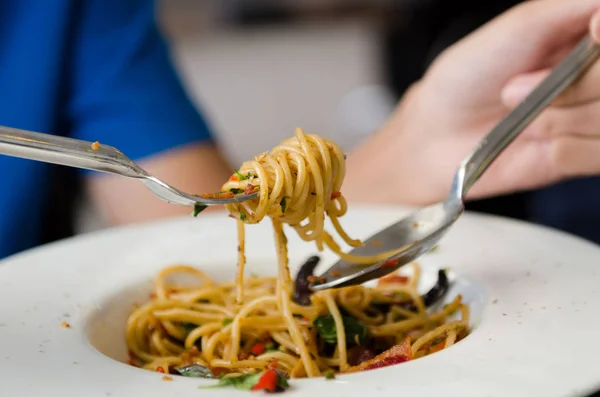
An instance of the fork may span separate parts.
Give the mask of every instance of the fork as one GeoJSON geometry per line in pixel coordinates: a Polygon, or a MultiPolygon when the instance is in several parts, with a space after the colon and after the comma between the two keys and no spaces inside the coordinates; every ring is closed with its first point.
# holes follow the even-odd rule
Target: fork
{"type": "Polygon", "coordinates": [[[187,206],[207,206],[237,203],[252,199],[257,197],[258,192],[251,194],[237,194],[230,197],[211,197],[211,195],[195,195],[184,192],[172,186],[150,174],[120,151],[112,146],[64,137],[0,126],[0,154],[27,159],[114,174],[139,180],[154,194],[161,199],[170,203],[187,206]]]}

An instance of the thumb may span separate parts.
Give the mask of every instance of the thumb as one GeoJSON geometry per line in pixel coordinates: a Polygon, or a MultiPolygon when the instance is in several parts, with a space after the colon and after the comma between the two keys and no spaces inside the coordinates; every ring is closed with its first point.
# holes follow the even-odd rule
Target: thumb
{"type": "MultiPolygon", "coordinates": [[[[516,106],[526,98],[526,96],[550,74],[551,69],[544,69],[532,72],[520,74],[510,80],[504,87],[501,92],[501,99],[503,104],[511,109],[516,106]]],[[[600,9],[593,14],[589,23],[589,30],[590,34],[596,42],[600,43],[600,9]]]]}
{"type": "Polygon", "coordinates": [[[522,74],[515,77],[510,80],[501,91],[501,99],[503,104],[511,109],[516,106],[526,98],[533,90],[536,87],[550,74],[551,70],[549,69],[545,69],[529,73],[522,74]]]}
{"type": "Polygon", "coordinates": [[[593,38],[596,42],[600,42],[600,10],[593,15],[593,16],[590,23],[590,33],[593,38]]]}

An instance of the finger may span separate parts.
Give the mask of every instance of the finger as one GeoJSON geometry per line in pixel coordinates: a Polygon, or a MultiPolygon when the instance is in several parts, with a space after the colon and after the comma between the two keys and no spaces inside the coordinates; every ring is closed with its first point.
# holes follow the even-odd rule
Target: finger
{"type": "Polygon", "coordinates": [[[550,140],[522,141],[513,143],[501,154],[497,160],[468,193],[467,198],[472,199],[481,198],[538,188],[569,178],[591,176],[600,174],[600,139],[591,137],[569,136],[561,136],[550,140]]]}
{"type": "Polygon", "coordinates": [[[561,136],[561,137],[551,140],[549,144],[549,166],[558,174],[559,179],[596,175],[600,174],[600,139],[590,137],[568,136],[561,136]]]}
{"type": "Polygon", "coordinates": [[[538,139],[552,138],[569,135],[595,137],[600,138],[600,100],[586,103],[577,106],[565,107],[552,107],[547,109],[535,120],[531,124],[524,133],[527,137],[538,139]]]}
{"type": "Polygon", "coordinates": [[[590,23],[590,34],[594,40],[598,43],[600,43],[600,10],[598,10],[593,16],[590,23]]]}
{"type": "MultiPolygon", "coordinates": [[[[485,25],[475,33],[462,40],[460,44],[452,48],[449,52],[458,53],[464,59],[476,62],[484,69],[496,70],[495,81],[506,81],[518,73],[523,73],[553,66],[571,50],[577,41],[581,39],[588,29],[590,21],[596,10],[600,9],[600,0],[580,0],[576,1],[554,0],[525,1],[485,25]],[[490,57],[483,49],[489,47],[493,42],[494,56],[490,57]],[[498,61],[510,60],[506,68],[498,69],[498,61]],[[506,38],[498,41],[499,35],[506,38]]],[[[491,84],[488,77],[484,83],[491,84]]]]}
{"type": "MultiPolygon", "coordinates": [[[[596,62],[577,80],[568,87],[553,101],[552,106],[568,107],[569,106],[579,105],[593,100],[600,99],[600,62],[596,62]]],[[[501,92],[501,98],[503,103],[511,109],[520,103],[551,73],[550,68],[516,76],[507,83],[501,92]]]]}
{"type": "Polygon", "coordinates": [[[469,192],[467,196],[470,200],[505,194],[541,187],[559,180],[553,168],[549,167],[549,141],[544,139],[524,141],[521,137],[510,145],[506,149],[482,176],[469,192]]]}
{"type": "Polygon", "coordinates": [[[560,48],[566,43],[574,43],[573,40],[578,40],[590,29],[593,18],[600,9],[600,0],[579,0],[575,1],[553,0],[525,1],[519,6],[513,8],[511,12],[505,14],[506,18],[514,29],[512,33],[523,39],[519,43],[528,46],[533,45],[532,50],[545,51],[552,48],[560,48]],[[518,14],[513,18],[509,17],[511,13],[518,14]]]}
{"type": "Polygon", "coordinates": [[[595,62],[580,78],[573,83],[553,102],[553,106],[564,106],[562,107],[577,105],[598,99],[600,98],[600,62],[595,62]]]}
{"type": "Polygon", "coordinates": [[[551,70],[549,69],[545,69],[530,73],[522,74],[511,79],[506,85],[501,92],[501,98],[504,105],[510,108],[516,107],[521,102],[530,94],[533,89],[537,86],[550,74],[551,70]]]}
{"type": "MultiPolygon", "coordinates": [[[[600,65],[597,61],[579,80],[575,82],[562,93],[552,104],[556,106],[569,106],[589,101],[594,99],[600,97],[600,91],[597,87],[600,85],[600,65]]],[[[507,83],[501,93],[501,97],[504,104],[509,107],[515,107],[521,102],[550,74],[551,69],[549,68],[519,75],[513,78],[507,83]]],[[[590,35],[600,44],[600,10],[597,10],[591,18],[589,25],[590,35]]]]}

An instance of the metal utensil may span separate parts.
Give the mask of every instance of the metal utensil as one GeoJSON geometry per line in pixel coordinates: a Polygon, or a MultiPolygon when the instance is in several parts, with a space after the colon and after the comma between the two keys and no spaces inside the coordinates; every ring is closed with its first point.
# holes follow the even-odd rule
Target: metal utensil
{"type": "Polygon", "coordinates": [[[197,204],[209,206],[241,202],[255,198],[258,193],[248,194],[240,194],[225,198],[210,198],[186,193],[166,183],[150,174],[117,149],[111,146],[63,137],[0,126],[0,154],[33,160],[114,174],[139,180],[154,194],[161,199],[170,203],[188,206],[193,206],[197,204]]]}
{"type": "Polygon", "coordinates": [[[480,142],[475,149],[460,165],[456,173],[450,193],[446,201],[419,210],[366,240],[363,245],[350,252],[355,255],[371,255],[402,248],[399,252],[384,261],[368,266],[358,265],[341,260],[328,269],[319,279],[319,285],[313,285],[314,291],[359,284],[369,280],[379,278],[414,260],[424,253],[432,249],[464,211],[464,198],[467,192],[502,151],[567,87],[598,57],[600,49],[590,36],[583,39],[566,59],[562,61],[542,83],[480,142]]]}

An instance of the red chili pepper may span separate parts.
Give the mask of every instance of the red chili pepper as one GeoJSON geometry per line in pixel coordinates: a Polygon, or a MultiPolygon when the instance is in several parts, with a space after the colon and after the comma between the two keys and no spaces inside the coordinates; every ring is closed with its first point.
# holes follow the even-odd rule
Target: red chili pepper
{"type": "Polygon", "coordinates": [[[275,392],[277,388],[277,384],[279,375],[275,369],[270,369],[263,374],[259,379],[256,385],[252,389],[253,391],[264,390],[271,392],[275,392]]]}
{"type": "Polygon", "coordinates": [[[255,355],[259,355],[263,354],[266,350],[265,343],[261,342],[259,342],[252,346],[250,350],[251,350],[251,353],[255,355]]]}
{"type": "Polygon", "coordinates": [[[379,280],[379,284],[386,284],[390,283],[405,284],[409,281],[409,277],[401,275],[391,275],[382,278],[379,280]]]}
{"type": "Polygon", "coordinates": [[[342,196],[342,193],[340,192],[335,192],[331,194],[331,199],[336,199],[342,196]]]}
{"type": "Polygon", "coordinates": [[[392,267],[396,265],[399,259],[392,259],[387,261],[381,265],[381,268],[390,267],[392,267]]]}
{"type": "Polygon", "coordinates": [[[255,189],[254,185],[250,184],[248,184],[245,189],[244,192],[244,194],[249,195],[254,193],[255,189]]]}
{"type": "Polygon", "coordinates": [[[239,179],[237,175],[235,174],[233,174],[229,179],[229,181],[239,181],[239,179]]]}
{"type": "Polygon", "coordinates": [[[228,373],[228,370],[224,368],[211,368],[211,370],[215,376],[219,378],[220,377],[228,373]]]}
{"type": "Polygon", "coordinates": [[[165,371],[163,367],[159,366],[158,366],[156,370],[156,372],[163,373],[165,373],[165,371]]]}

